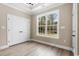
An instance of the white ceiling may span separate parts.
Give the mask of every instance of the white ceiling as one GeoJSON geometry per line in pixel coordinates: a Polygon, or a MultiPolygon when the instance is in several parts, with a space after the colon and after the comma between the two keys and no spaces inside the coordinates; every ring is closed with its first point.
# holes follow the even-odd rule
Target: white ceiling
{"type": "Polygon", "coordinates": [[[30,15],[36,14],[44,11],[61,5],[63,4],[61,3],[62,4],[58,3],[31,3],[34,4],[33,6],[27,3],[3,3],[3,4],[8,6],[19,10],[23,12],[25,12],[30,15]]]}
{"type": "Polygon", "coordinates": [[[41,5],[43,3],[25,3],[25,5],[31,9],[32,9],[41,5]]]}

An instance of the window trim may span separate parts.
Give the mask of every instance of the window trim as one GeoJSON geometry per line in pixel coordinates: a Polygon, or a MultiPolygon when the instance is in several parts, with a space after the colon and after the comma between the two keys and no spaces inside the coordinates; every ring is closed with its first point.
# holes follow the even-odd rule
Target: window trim
{"type": "MultiPolygon", "coordinates": [[[[59,39],[59,25],[60,27],[59,22],[60,18],[59,17],[59,9],[55,10],[48,12],[37,15],[36,22],[36,36],[46,37],[59,39]],[[58,14],[58,18],[57,31],[57,37],[55,37],[47,36],[46,32],[47,34],[47,30],[45,30],[45,35],[40,35],[38,32],[38,25],[39,27],[38,22],[39,21],[38,18],[42,16],[46,16],[50,14],[52,14],[53,13],[57,13],[58,14]]],[[[47,23],[46,23],[46,27],[47,27],[47,23]]],[[[45,21],[47,22],[47,20],[45,21]]],[[[46,29],[47,29],[47,28],[46,28],[46,29]]]]}

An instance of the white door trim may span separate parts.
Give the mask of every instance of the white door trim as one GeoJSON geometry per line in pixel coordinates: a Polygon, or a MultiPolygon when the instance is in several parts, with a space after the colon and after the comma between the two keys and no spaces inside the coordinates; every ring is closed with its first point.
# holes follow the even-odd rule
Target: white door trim
{"type": "MultiPolygon", "coordinates": [[[[74,39],[75,42],[73,48],[73,52],[76,57],[78,53],[78,48],[77,44],[78,38],[77,40],[78,34],[77,36],[78,31],[77,24],[78,21],[77,16],[77,3],[73,3],[73,8],[72,15],[73,13],[72,20],[75,20],[75,24],[73,21],[72,25],[74,24],[75,25],[75,29],[74,30],[74,26],[72,26],[72,36],[73,34],[74,36],[73,31],[75,30],[75,40],[74,39]],[[75,47],[74,48],[74,46],[75,46],[75,47]]],[[[72,41],[73,43],[73,38],[72,41]]]]}

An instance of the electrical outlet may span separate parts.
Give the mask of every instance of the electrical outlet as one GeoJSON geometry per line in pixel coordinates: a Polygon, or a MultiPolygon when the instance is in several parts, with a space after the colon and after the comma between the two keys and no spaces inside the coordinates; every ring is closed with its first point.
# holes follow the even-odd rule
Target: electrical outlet
{"type": "Polygon", "coordinates": [[[66,40],[64,40],[64,43],[66,43],[66,40]]]}

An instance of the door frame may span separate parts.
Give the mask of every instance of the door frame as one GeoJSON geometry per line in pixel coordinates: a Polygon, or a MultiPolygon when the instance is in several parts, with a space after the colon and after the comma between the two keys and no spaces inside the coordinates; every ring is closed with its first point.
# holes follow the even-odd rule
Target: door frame
{"type": "Polygon", "coordinates": [[[78,33],[77,35],[78,31],[78,29],[77,25],[78,27],[77,22],[78,22],[77,15],[77,11],[78,13],[77,8],[77,3],[73,3],[73,8],[72,13],[72,35],[74,35],[73,33],[74,29],[73,26],[74,28],[73,24],[75,25],[75,40],[73,40],[73,36],[72,37],[72,42],[73,52],[76,57],[78,54],[78,43],[77,45],[78,37],[78,33]],[[73,22],[75,19],[75,23],[73,23],[73,22]],[[73,47],[73,43],[75,41],[74,45],[73,47]],[[75,46],[75,47],[74,48],[74,46],[75,46]]]}
{"type": "Polygon", "coordinates": [[[8,38],[8,19],[9,21],[8,15],[10,14],[7,14],[7,44],[10,48],[10,46],[8,38]]]}

